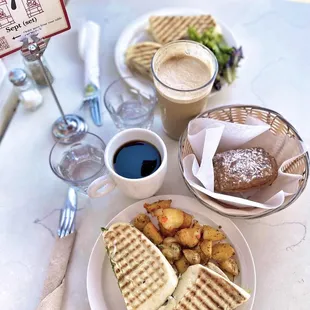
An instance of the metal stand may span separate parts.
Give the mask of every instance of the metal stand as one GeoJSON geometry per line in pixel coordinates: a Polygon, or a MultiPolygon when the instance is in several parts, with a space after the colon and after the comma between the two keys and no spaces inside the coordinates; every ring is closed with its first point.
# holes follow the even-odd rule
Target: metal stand
{"type": "Polygon", "coordinates": [[[55,91],[50,81],[44,65],[42,62],[41,58],[47,46],[44,40],[41,40],[35,36],[32,36],[33,43],[28,43],[28,40],[25,40],[22,49],[22,53],[25,58],[29,60],[37,60],[41,68],[45,78],[47,82],[59,110],[61,114],[60,118],[56,120],[52,126],[52,133],[54,137],[57,141],[61,139],[62,143],[67,144],[79,139],[83,135],[87,132],[88,128],[87,124],[83,118],[77,115],[73,114],[69,114],[65,115],[59,101],[55,91]]]}

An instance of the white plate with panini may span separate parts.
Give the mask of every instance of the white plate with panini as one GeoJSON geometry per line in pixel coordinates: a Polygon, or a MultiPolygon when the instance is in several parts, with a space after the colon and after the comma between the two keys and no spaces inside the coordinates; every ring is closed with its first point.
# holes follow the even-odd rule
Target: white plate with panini
{"type": "MultiPolygon", "coordinates": [[[[140,90],[140,91],[148,94],[149,90],[142,81],[146,79],[151,80],[150,64],[152,56],[161,45],[172,40],[180,39],[184,37],[184,28],[183,35],[179,35],[162,37],[162,33],[166,31],[165,27],[168,27],[164,17],[171,18],[183,18],[186,25],[194,25],[198,31],[203,29],[203,23],[211,26],[221,33],[224,40],[228,46],[238,48],[238,43],[228,26],[203,10],[186,8],[166,8],[156,11],[150,12],[138,18],[128,25],[121,34],[116,44],[114,56],[116,66],[119,73],[122,78],[130,76],[135,76],[136,78],[130,86],[140,90]],[[131,66],[129,54],[137,53],[141,46],[137,46],[142,43],[147,45],[143,48],[142,55],[142,63],[135,63],[131,66]],[[159,29],[160,30],[151,32],[149,28],[159,29]],[[194,22],[190,22],[185,18],[193,18],[194,22]],[[158,23],[163,22],[163,27],[159,28],[158,23]],[[202,21],[197,18],[202,18],[202,21]],[[150,45],[153,45],[152,50],[150,45]],[[154,20],[152,23],[152,17],[154,20]]],[[[221,90],[228,85],[224,78],[220,77],[221,90]]],[[[215,89],[215,81],[214,88],[209,96],[213,96],[220,91],[215,89]]],[[[241,58],[243,58],[242,49],[241,50],[241,58]]],[[[177,22],[181,24],[182,20],[177,22]]],[[[235,68],[233,74],[235,77],[235,68]]],[[[138,57],[139,53],[134,56],[138,57]]]]}
{"type": "MultiPolygon", "coordinates": [[[[184,242],[192,242],[191,239],[182,240],[180,231],[193,229],[197,225],[203,227],[201,238],[202,242],[206,241],[205,234],[212,235],[212,230],[217,232],[217,237],[223,235],[226,240],[207,238],[209,240],[223,240],[221,241],[207,241],[213,243],[212,253],[212,258],[219,259],[218,255],[227,255],[227,252],[215,252],[215,246],[218,250],[222,243],[234,249],[233,255],[229,260],[234,260],[237,265],[238,275],[231,280],[232,285],[238,286],[250,294],[249,299],[237,308],[240,310],[251,310],[253,307],[256,289],[256,276],[254,262],[250,249],[243,235],[231,220],[223,217],[208,210],[197,201],[190,197],[175,195],[166,195],[153,197],[133,204],[125,209],[116,216],[106,225],[105,229],[112,229],[115,223],[133,223],[133,220],[141,213],[147,214],[146,206],[151,206],[160,201],[170,201],[169,210],[180,211],[192,219],[191,227],[178,230],[174,237],[163,237],[165,242],[157,241],[161,244],[154,248],[158,252],[162,251],[160,254],[172,270],[171,264],[177,272],[186,274],[186,269],[182,272],[183,264],[178,263],[186,258],[182,253],[182,258],[174,262],[170,260],[170,264],[162,254],[163,252],[163,246],[166,246],[165,240],[173,238],[179,238],[183,253],[185,247],[184,242]]],[[[102,233],[98,238],[93,248],[88,265],[87,278],[87,289],[89,301],[92,310],[109,310],[113,309],[122,310],[126,310],[126,305],[113,270],[115,266],[111,267],[111,251],[107,254],[102,233]]],[[[222,267],[222,262],[218,266],[226,273],[222,275],[229,281],[225,274],[230,275],[233,271],[222,267]]],[[[151,221],[147,226],[158,228],[156,219],[150,215],[151,221]]],[[[143,238],[155,242],[148,234],[145,225],[143,238]]],[[[190,268],[201,265],[188,266],[195,263],[187,261],[187,268],[190,268]]],[[[178,219],[174,216],[174,225],[178,219]]],[[[217,275],[221,282],[225,280],[217,275]]],[[[134,228],[138,233],[142,235],[138,229],[134,228]]],[[[211,260],[205,266],[209,267],[211,260]]],[[[161,227],[158,230],[162,235],[161,227]]],[[[184,216],[183,226],[186,221],[184,216]]],[[[191,244],[192,250],[196,249],[191,244]]],[[[160,218],[166,220],[166,216],[160,218]]]]}

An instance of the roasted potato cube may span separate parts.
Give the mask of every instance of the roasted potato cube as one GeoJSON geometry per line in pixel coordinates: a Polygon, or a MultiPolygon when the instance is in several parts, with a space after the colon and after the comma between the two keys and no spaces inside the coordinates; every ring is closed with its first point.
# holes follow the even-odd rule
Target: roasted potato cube
{"type": "Polygon", "coordinates": [[[226,239],[226,237],[224,233],[210,226],[206,225],[204,225],[203,228],[203,239],[208,240],[216,241],[220,241],[226,239]]]}
{"type": "Polygon", "coordinates": [[[166,245],[173,243],[177,243],[177,239],[173,237],[167,237],[163,240],[163,244],[168,244],[166,245]]]}
{"type": "Polygon", "coordinates": [[[154,223],[150,222],[146,224],[143,230],[143,232],[147,238],[149,238],[153,243],[157,245],[162,243],[163,241],[163,239],[161,235],[157,229],[153,224],[154,223]]]}
{"type": "Polygon", "coordinates": [[[193,219],[192,224],[191,228],[192,227],[193,227],[198,224],[199,224],[197,220],[195,219],[193,219]]]}
{"type": "Polygon", "coordinates": [[[200,264],[201,259],[200,254],[196,251],[189,249],[185,249],[184,248],[183,253],[185,257],[191,266],[192,265],[200,264]]]}
{"type": "Polygon", "coordinates": [[[148,215],[144,214],[140,213],[142,214],[138,214],[135,218],[133,224],[135,227],[141,231],[143,231],[143,230],[147,223],[149,223],[151,221],[148,215]]]}
{"type": "Polygon", "coordinates": [[[178,241],[182,246],[192,248],[196,246],[199,242],[201,235],[200,229],[194,228],[186,228],[178,231],[175,236],[178,241]]]}
{"type": "Polygon", "coordinates": [[[201,260],[201,262],[200,263],[204,265],[208,263],[209,259],[203,252],[201,249],[200,244],[197,245],[197,246],[192,249],[196,251],[200,254],[201,260]]]}
{"type": "Polygon", "coordinates": [[[153,212],[152,213],[153,216],[158,217],[163,215],[163,210],[165,209],[158,209],[153,212]]]}
{"type": "Polygon", "coordinates": [[[178,274],[178,271],[175,265],[176,264],[171,264],[173,269],[174,269],[175,273],[178,274]]]}
{"type": "Polygon", "coordinates": [[[235,276],[232,274],[226,271],[224,271],[225,275],[227,276],[230,281],[234,282],[234,280],[235,276]]]}
{"type": "Polygon", "coordinates": [[[172,243],[168,245],[163,244],[161,247],[161,250],[164,255],[170,263],[173,263],[175,261],[180,259],[182,254],[182,250],[180,245],[176,243],[172,243]]]}
{"type": "Polygon", "coordinates": [[[158,223],[161,234],[165,237],[172,237],[176,234],[177,230],[178,229],[174,229],[170,231],[164,228],[162,224],[160,223],[158,223]]]}
{"type": "Polygon", "coordinates": [[[230,258],[226,260],[221,262],[220,264],[220,268],[225,271],[233,275],[233,276],[237,276],[239,274],[239,270],[238,265],[235,259],[234,258],[230,258]]]}
{"type": "Polygon", "coordinates": [[[230,244],[226,243],[218,243],[214,245],[213,244],[212,253],[212,258],[217,261],[220,262],[227,260],[235,254],[235,250],[234,249],[230,244]]]}
{"type": "Polygon", "coordinates": [[[159,222],[166,230],[171,231],[171,230],[179,228],[183,223],[184,219],[184,215],[183,211],[176,209],[170,208],[166,208],[168,209],[164,209],[162,215],[158,216],[158,220],[159,222]]]}
{"type": "Polygon", "coordinates": [[[207,240],[203,240],[200,244],[200,247],[202,251],[208,260],[209,259],[212,257],[212,245],[213,247],[212,241],[207,240]]]}
{"type": "Polygon", "coordinates": [[[195,228],[200,230],[201,233],[203,229],[203,226],[197,221],[195,221],[194,226],[193,224],[192,228],[195,228]]]}
{"type": "Polygon", "coordinates": [[[184,214],[184,219],[183,223],[180,228],[182,229],[185,228],[190,228],[192,224],[193,218],[193,216],[188,214],[188,213],[183,212],[184,214]]]}
{"type": "Polygon", "coordinates": [[[174,263],[179,273],[182,274],[187,270],[190,265],[186,258],[183,255],[181,258],[174,263]]]}
{"type": "Polygon", "coordinates": [[[159,209],[163,209],[170,208],[172,201],[173,200],[160,200],[151,204],[146,203],[144,204],[144,208],[146,209],[148,213],[152,213],[156,210],[159,209]]]}

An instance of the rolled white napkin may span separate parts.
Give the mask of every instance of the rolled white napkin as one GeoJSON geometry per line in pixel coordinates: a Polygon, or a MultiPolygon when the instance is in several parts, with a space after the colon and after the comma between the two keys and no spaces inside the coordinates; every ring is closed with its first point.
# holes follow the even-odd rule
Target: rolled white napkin
{"type": "Polygon", "coordinates": [[[92,21],[86,21],[83,25],[80,31],[79,36],[79,52],[81,57],[84,61],[85,65],[85,85],[92,83],[99,88],[99,77],[100,73],[99,62],[99,54],[100,32],[100,26],[92,21]]]}

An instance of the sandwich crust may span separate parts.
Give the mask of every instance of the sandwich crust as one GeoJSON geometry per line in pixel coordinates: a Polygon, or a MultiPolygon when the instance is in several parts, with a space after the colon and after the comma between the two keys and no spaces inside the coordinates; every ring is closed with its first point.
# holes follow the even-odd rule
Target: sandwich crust
{"type": "Polygon", "coordinates": [[[211,15],[198,15],[194,16],[151,16],[149,19],[149,24],[150,26],[149,30],[155,41],[162,44],[165,44],[169,42],[182,39],[187,36],[187,32],[189,27],[194,27],[199,33],[203,33],[207,29],[211,27],[215,27],[216,23],[211,15]]]}
{"type": "Polygon", "coordinates": [[[126,62],[129,67],[130,68],[134,71],[136,71],[146,77],[151,78],[152,78],[151,69],[151,62],[153,57],[156,52],[161,46],[162,45],[155,42],[142,42],[131,46],[127,49],[125,57],[126,57],[126,62]]]}
{"type": "Polygon", "coordinates": [[[173,295],[177,301],[177,305],[173,310],[219,310],[217,309],[233,310],[250,298],[250,295],[241,288],[208,268],[201,265],[195,265],[189,267],[180,280],[177,288],[173,295]]]}

